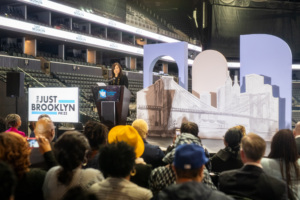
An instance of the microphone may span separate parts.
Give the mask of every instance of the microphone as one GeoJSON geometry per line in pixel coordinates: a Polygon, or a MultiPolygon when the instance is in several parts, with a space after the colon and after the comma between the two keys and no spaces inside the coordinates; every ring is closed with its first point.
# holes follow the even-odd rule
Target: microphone
{"type": "Polygon", "coordinates": [[[116,78],[115,77],[113,78],[108,80],[108,84],[109,83],[115,80],[116,78]]]}

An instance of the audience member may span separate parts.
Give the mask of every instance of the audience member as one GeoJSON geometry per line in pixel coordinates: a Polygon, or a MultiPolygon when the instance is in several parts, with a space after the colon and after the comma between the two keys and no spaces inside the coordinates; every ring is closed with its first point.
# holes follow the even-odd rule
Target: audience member
{"type": "Polygon", "coordinates": [[[68,131],[58,138],[58,139],[54,145],[54,152],[56,159],[60,166],[53,167],[47,172],[43,187],[44,197],[47,200],[53,200],[62,199],[66,193],[71,187],[80,186],[86,191],[91,185],[104,179],[103,176],[99,170],[91,169],[82,169],[82,165],[87,162],[87,158],[86,158],[88,151],[90,148],[87,138],[83,134],[76,131],[68,131]]]}
{"type": "MultiPolygon", "coordinates": [[[[35,136],[34,130],[36,126],[36,122],[30,122],[30,123],[29,127],[31,131],[30,136],[30,137],[34,138],[32,137],[36,137],[35,136]]],[[[39,114],[38,120],[39,120],[45,117],[50,119],[50,120],[52,119],[48,116],[50,115],[45,114],[41,114],[40,116],[39,114]]]]}
{"type": "Polygon", "coordinates": [[[246,135],[246,131],[245,127],[241,125],[236,125],[238,126],[234,126],[233,128],[237,128],[239,130],[241,130],[239,131],[243,134],[241,135],[244,136],[246,135]]]}
{"type": "Polygon", "coordinates": [[[47,170],[57,165],[52,149],[53,149],[51,143],[53,140],[55,136],[55,127],[53,123],[50,118],[46,117],[41,117],[36,123],[34,133],[35,131],[36,138],[39,144],[39,148],[33,148],[31,152],[30,158],[31,162],[31,167],[40,168],[47,170]]]}
{"type": "MultiPolygon", "coordinates": [[[[174,144],[175,148],[166,155],[163,159],[165,162],[169,164],[169,165],[156,168],[156,169],[152,170],[149,181],[149,185],[154,195],[155,197],[159,191],[172,184],[175,183],[176,179],[175,173],[170,165],[173,163],[175,154],[175,150],[177,146],[184,144],[195,144],[199,146],[202,146],[200,138],[198,136],[198,126],[196,123],[190,122],[184,122],[181,126],[181,134],[177,136],[177,137],[174,144]]],[[[204,174],[203,183],[204,183],[209,187],[216,190],[216,188],[210,177],[208,170],[204,167],[204,174]]]]}
{"type": "Polygon", "coordinates": [[[7,131],[6,130],[6,123],[4,119],[2,118],[0,118],[0,133],[7,131]]]}
{"type": "Polygon", "coordinates": [[[97,200],[97,196],[95,194],[91,193],[88,191],[82,189],[82,187],[78,186],[76,186],[74,187],[67,191],[67,192],[62,200],[97,200]]]}
{"type": "Polygon", "coordinates": [[[300,169],[299,164],[300,166],[300,160],[298,155],[297,150],[295,139],[291,130],[287,129],[282,129],[276,133],[273,137],[271,144],[271,150],[267,158],[263,158],[261,162],[264,170],[267,174],[279,179],[284,180],[289,187],[288,192],[288,198],[293,200],[300,199],[300,169]]]}
{"type": "Polygon", "coordinates": [[[132,124],[133,127],[137,130],[139,134],[142,138],[144,142],[145,149],[144,152],[141,157],[142,157],[147,164],[151,164],[153,168],[157,168],[156,167],[165,165],[165,163],[163,163],[162,158],[164,157],[164,153],[163,152],[159,147],[160,146],[153,145],[148,143],[146,140],[148,133],[148,124],[142,119],[136,119],[132,124]]]}
{"type": "Polygon", "coordinates": [[[204,176],[203,172],[205,167],[205,163],[209,161],[205,154],[204,150],[201,146],[194,144],[186,144],[177,146],[175,156],[173,167],[176,175],[176,183],[168,187],[159,193],[158,199],[164,200],[183,199],[203,199],[207,200],[226,199],[233,199],[218,191],[213,190],[201,182],[204,176]]]}
{"type": "Polygon", "coordinates": [[[134,172],[134,168],[137,150],[130,146],[125,142],[117,142],[115,143],[109,144],[106,146],[104,146],[99,157],[99,165],[102,172],[109,176],[104,181],[97,183],[92,186],[90,190],[97,195],[99,200],[122,199],[141,200],[152,199],[152,194],[150,190],[140,187],[130,181],[130,174],[134,172]]]}
{"type": "Polygon", "coordinates": [[[9,165],[2,161],[0,161],[0,199],[3,200],[13,200],[14,198],[15,186],[16,188],[17,180],[15,174],[9,165]]]}
{"type": "Polygon", "coordinates": [[[148,184],[150,174],[152,169],[151,165],[147,165],[144,161],[140,156],[143,154],[144,150],[144,143],[141,137],[136,130],[136,129],[131,126],[127,125],[126,126],[122,125],[118,125],[111,129],[108,135],[108,143],[120,142],[121,141],[125,142],[134,148],[136,156],[135,163],[135,171],[136,173],[131,174],[130,180],[134,183],[140,186],[145,188],[149,188],[149,182],[148,184]]]}
{"type": "Polygon", "coordinates": [[[15,114],[10,114],[6,116],[5,120],[8,128],[10,129],[6,130],[6,132],[14,132],[19,134],[23,136],[24,137],[26,137],[25,133],[21,131],[18,130],[18,129],[21,125],[22,124],[21,119],[21,117],[19,115],[15,114]]]}
{"type": "Polygon", "coordinates": [[[7,133],[9,134],[0,134],[0,160],[1,160],[11,165],[15,172],[18,179],[17,186],[15,192],[15,200],[22,199],[39,200],[43,199],[42,187],[44,180],[46,172],[42,170],[38,169],[30,169],[29,167],[30,163],[29,158],[30,153],[30,149],[26,139],[19,134],[12,132],[7,133]]]}
{"type": "Polygon", "coordinates": [[[295,130],[294,128],[293,135],[294,133],[297,149],[298,155],[300,155],[300,121],[296,123],[298,124],[295,125],[295,130]]]}
{"type": "Polygon", "coordinates": [[[211,162],[212,172],[220,172],[235,169],[242,168],[243,164],[240,157],[240,143],[243,136],[243,131],[242,133],[241,129],[235,128],[230,128],[225,134],[224,138],[224,142],[225,148],[220,150],[211,158],[211,162]]]}
{"type": "Polygon", "coordinates": [[[219,189],[227,194],[231,195],[235,197],[240,197],[253,199],[258,200],[267,200],[265,199],[280,200],[287,199],[287,192],[285,183],[283,181],[268,175],[264,171],[260,163],[261,159],[265,153],[266,145],[265,141],[259,136],[253,133],[251,133],[243,137],[241,144],[241,158],[244,164],[244,166],[240,169],[222,172],[219,177],[219,189]]]}
{"type": "Polygon", "coordinates": [[[85,125],[83,133],[87,138],[91,147],[91,150],[88,155],[88,160],[87,165],[82,168],[92,168],[99,169],[99,164],[98,160],[99,154],[99,148],[107,143],[107,139],[108,129],[104,124],[97,122],[92,121],[88,121],[85,125]]]}

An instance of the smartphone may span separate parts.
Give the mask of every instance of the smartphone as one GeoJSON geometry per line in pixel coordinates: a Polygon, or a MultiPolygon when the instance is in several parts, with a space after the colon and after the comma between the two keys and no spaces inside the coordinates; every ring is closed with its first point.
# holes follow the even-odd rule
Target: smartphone
{"type": "Polygon", "coordinates": [[[181,131],[180,133],[180,129],[176,129],[176,136],[180,135],[181,131]]]}
{"type": "Polygon", "coordinates": [[[28,142],[30,148],[39,148],[39,145],[36,139],[37,138],[27,138],[27,142],[28,142]]]}

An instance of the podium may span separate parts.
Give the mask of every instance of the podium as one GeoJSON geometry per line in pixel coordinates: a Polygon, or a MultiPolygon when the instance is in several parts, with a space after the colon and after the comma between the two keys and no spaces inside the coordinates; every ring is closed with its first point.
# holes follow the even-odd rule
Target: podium
{"type": "Polygon", "coordinates": [[[107,86],[98,86],[92,87],[92,91],[95,103],[97,108],[100,121],[104,124],[110,128],[111,128],[117,125],[126,125],[126,121],[128,114],[131,93],[125,86],[121,86],[109,85],[107,86]]]}

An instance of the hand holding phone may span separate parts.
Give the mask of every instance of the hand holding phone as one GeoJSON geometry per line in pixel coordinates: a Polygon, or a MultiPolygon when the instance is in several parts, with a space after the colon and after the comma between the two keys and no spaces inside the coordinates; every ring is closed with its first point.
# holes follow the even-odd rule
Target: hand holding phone
{"type": "Polygon", "coordinates": [[[36,139],[37,138],[27,138],[27,142],[28,142],[30,148],[39,148],[39,145],[36,139]]]}
{"type": "Polygon", "coordinates": [[[176,129],[176,136],[180,135],[181,131],[180,133],[180,129],[176,129]]]}
{"type": "Polygon", "coordinates": [[[50,142],[47,138],[41,135],[37,136],[36,138],[39,145],[40,152],[43,154],[52,150],[50,142]]]}

